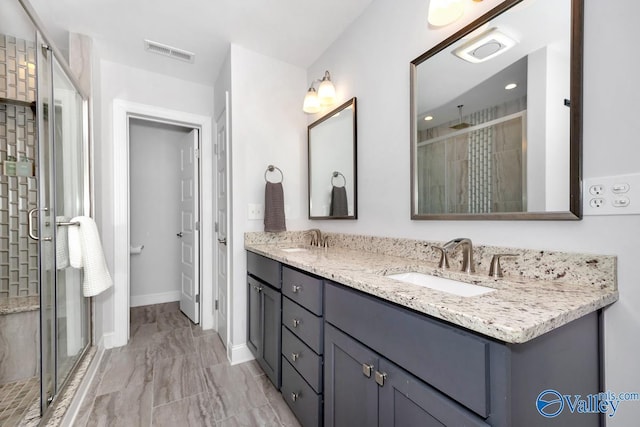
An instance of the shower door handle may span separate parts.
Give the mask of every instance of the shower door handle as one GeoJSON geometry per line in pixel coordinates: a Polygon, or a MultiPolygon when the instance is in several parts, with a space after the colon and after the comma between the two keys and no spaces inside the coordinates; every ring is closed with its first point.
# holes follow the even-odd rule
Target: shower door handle
{"type": "MultiPolygon", "coordinates": [[[[30,238],[36,241],[40,240],[47,241],[51,241],[53,239],[50,237],[44,237],[40,239],[40,237],[35,234],[34,227],[34,214],[38,212],[38,208],[32,208],[28,213],[28,234],[30,238]]],[[[43,208],[42,211],[47,212],[49,208],[43,208]]]]}

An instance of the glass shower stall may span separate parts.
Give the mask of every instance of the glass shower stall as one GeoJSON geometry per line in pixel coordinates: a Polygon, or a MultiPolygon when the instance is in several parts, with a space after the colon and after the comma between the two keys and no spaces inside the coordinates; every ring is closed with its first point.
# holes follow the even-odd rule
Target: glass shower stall
{"type": "MultiPolygon", "coordinates": [[[[76,83],[64,57],[48,40],[37,17],[26,1],[10,0],[0,4],[0,316],[0,347],[0,357],[3,367],[0,371],[0,386],[24,380],[18,377],[25,375],[32,377],[39,390],[33,393],[43,415],[56,398],[91,343],[91,300],[82,295],[82,270],[69,266],[67,230],[77,225],[71,218],[91,214],[89,167],[88,99],[76,83]],[[16,324],[8,317],[22,312],[37,313],[38,321],[33,322],[35,331],[27,330],[29,323],[21,319],[16,324]],[[21,341],[21,336],[34,336],[36,349],[9,343],[21,341]],[[20,373],[20,364],[32,364],[26,360],[35,357],[34,368],[20,373]]],[[[17,414],[6,415],[0,410],[0,425],[18,418],[17,414]]]]}

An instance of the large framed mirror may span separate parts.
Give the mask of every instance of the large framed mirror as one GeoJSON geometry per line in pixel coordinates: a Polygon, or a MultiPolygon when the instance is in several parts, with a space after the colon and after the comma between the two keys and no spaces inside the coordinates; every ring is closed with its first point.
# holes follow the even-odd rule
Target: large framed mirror
{"type": "Polygon", "coordinates": [[[357,219],[357,130],[356,98],[354,97],[322,117],[308,126],[308,171],[309,219],[357,219]]]}
{"type": "Polygon", "coordinates": [[[411,62],[411,214],[414,219],[579,219],[582,215],[581,202],[583,0],[507,0],[411,62]]]}

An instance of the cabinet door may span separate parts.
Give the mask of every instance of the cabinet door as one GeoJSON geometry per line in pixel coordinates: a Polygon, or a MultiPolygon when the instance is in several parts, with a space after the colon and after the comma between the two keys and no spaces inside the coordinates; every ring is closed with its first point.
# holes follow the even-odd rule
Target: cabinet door
{"type": "Polygon", "coordinates": [[[378,386],[375,381],[374,377],[378,362],[378,358],[374,352],[330,325],[325,324],[325,426],[345,427],[360,426],[378,426],[378,386]]]}
{"type": "Polygon", "coordinates": [[[267,286],[263,286],[261,294],[262,304],[262,318],[263,328],[262,345],[263,349],[261,358],[257,358],[259,363],[276,388],[280,389],[281,345],[281,293],[267,286]]]}
{"type": "Polygon", "coordinates": [[[488,426],[484,420],[454,401],[445,396],[415,377],[385,359],[380,358],[378,371],[384,379],[378,382],[382,383],[379,389],[379,418],[381,427],[446,426],[488,426]]]}
{"type": "Polygon", "coordinates": [[[261,294],[262,290],[265,286],[251,277],[247,277],[248,290],[247,291],[247,313],[248,317],[247,322],[247,335],[248,337],[247,344],[251,352],[256,358],[260,358],[262,353],[261,306],[261,294]]]}

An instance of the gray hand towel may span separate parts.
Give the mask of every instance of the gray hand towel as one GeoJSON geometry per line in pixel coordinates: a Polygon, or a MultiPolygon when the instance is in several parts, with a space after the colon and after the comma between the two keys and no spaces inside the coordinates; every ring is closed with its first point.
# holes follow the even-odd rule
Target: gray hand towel
{"type": "Polygon", "coordinates": [[[344,186],[340,187],[333,186],[332,189],[331,195],[330,216],[348,216],[348,210],[347,195],[346,190],[344,186]]]}
{"type": "Polygon", "coordinates": [[[277,183],[267,182],[265,189],[265,200],[264,223],[264,230],[267,232],[275,232],[286,231],[283,189],[282,183],[277,183]]]}

